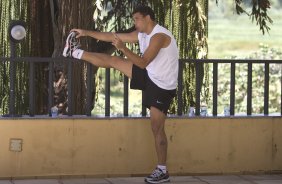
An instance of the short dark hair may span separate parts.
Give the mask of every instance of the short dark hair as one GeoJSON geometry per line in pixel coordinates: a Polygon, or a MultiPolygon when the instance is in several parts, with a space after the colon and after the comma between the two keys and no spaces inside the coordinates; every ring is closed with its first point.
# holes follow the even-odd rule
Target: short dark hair
{"type": "Polygon", "coordinates": [[[136,7],[132,13],[133,16],[135,13],[139,13],[143,15],[144,16],[145,16],[149,15],[151,19],[151,20],[155,21],[155,14],[153,10],[148,6],[144,5],[140,5],[136,7]]]}

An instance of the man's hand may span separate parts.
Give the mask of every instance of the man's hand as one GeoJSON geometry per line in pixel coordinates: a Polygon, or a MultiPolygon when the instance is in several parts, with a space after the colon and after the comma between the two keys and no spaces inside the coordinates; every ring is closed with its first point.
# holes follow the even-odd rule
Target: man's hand
{"type": "Polygon", "coordinates": [[[83,37],[83,36],[87,36],[87,32],[86,34],[87,30],[79,29],[73,29],[69,32],[76,32],[77,34],[76,38],[83,37]]]}
{"type": "Polygon", "coordinates": [[[113,33],[114,37],[114,41],[113,39],[112,44],[113,45],[119,50],[123,52],[125,47],[124,43],[122,41],[117,35],[116,33],[113,33]]]}

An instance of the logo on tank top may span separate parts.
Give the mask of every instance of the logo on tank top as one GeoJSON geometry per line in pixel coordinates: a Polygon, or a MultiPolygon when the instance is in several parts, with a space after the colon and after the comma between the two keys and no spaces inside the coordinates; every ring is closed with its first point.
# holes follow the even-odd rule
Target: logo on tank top
{"type": "Polygon", "coordinates": [[[164,103],[158,100],[155,102],[158,104],[162,104],[164,103]]]}

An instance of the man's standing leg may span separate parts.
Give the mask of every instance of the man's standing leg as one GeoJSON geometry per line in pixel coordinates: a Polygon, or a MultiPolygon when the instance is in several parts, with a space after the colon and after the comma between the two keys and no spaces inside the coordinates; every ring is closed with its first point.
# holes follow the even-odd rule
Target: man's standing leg
{"type": "Polygon", "coordinates": [[[166,168],[167,150],[168,145],[167,140],[167,138],[165,132],[165,123],[166,115],[158,109],[155,107],[151,106],[150,110],[150,114],[151,126],[155,141],[155,145],[158,161],[158,165],[151,175],[146,178],[145,181],[149,183],[160,183],[170,181],[168,173],[166,168]]]}
{"type": "Polygon", "coordinates": [[[158,109],[152,106],[150,109],[150,117],[152,130],[155,140],[155,146],[158,159],[158,165],[161,165],[166,166],[167,150],[167,138],[165,132],[165,123],[166,115],[158,109]]]}

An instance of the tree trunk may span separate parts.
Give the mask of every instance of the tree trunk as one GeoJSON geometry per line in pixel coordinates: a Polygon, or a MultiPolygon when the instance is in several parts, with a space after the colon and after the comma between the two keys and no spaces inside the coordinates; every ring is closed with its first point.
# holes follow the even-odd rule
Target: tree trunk
{"type": "MultiPolygon", "coordinates": [[[[94,29],[94,22],[92,16],[94,11],[94,7],[92,6],[93,0],[86,0],[82,1],[76,0],[50,0],[53,29],[54,43],[54,48],[53,57],[61,57],[66,38],[72,28],[90,29],[94,29]]],[[[73,82],[73,95],[74,99],[73,110],[74,114],[85,114],[86,84],[85,86],[86,76],[86,64],[83,62],[75,62],[74,64],[73,71],[68,71],[68,72],[72,72],[73,82]]],[[[61,113],[67,113],[67,79],[67,63],[55,63],[55,76],[54,80],[55,84],[55,90],[54,100],[55,104],[59,109],[61,113]]],[[[81,43],[84,49],[92,51],[95,50],[95,40],[87,38],[82,38],[81,43]]],[[[97,70],[95,67],[95,74],[97,70]]]]}
{"type": "MultiPolygon", "coordinates": [[[[31,33],[30,44],[30,57],[51,57],[53,50],[53,46],[52,21],[50,15],[50,7],[49,0],[36,0],[34,1],[30,1],[29,7],[30,13],[29,22],[28,26],[31,33]]],[[[36,94],[35,99],[37,108],[35,110],[35,114],[47,114],[48,110],[47,108],[48,104],[48,63],[39,63],[35,65],[35,77],[36,89],[35,87],[36,94]]]]}

